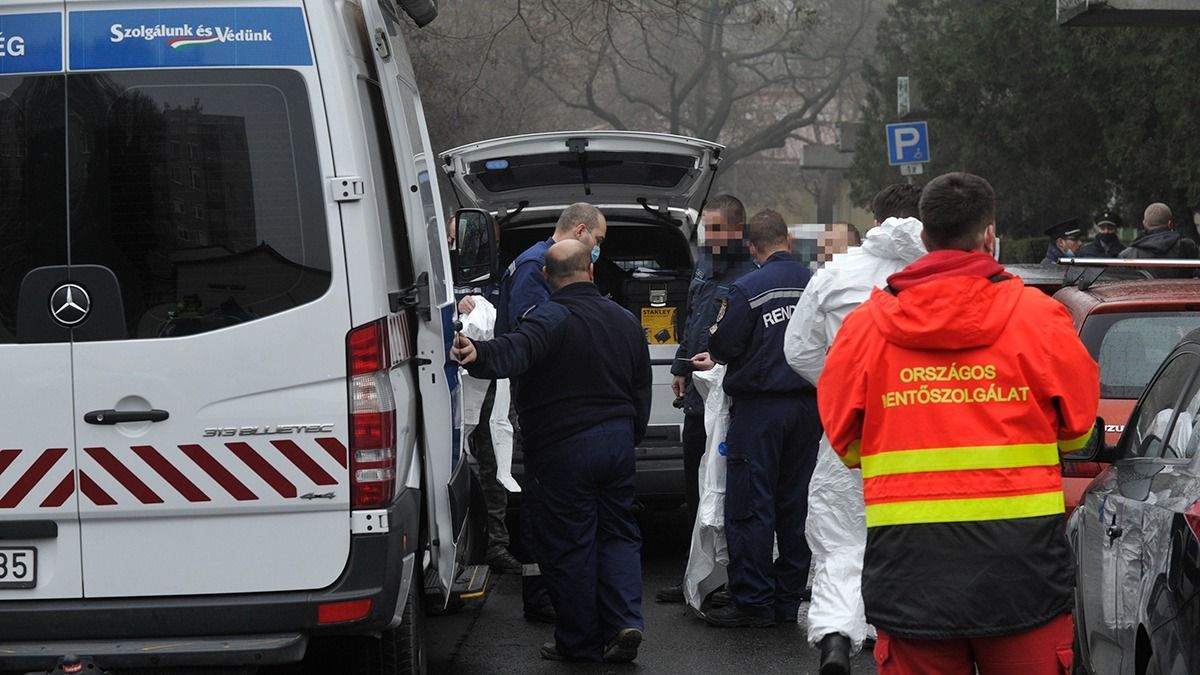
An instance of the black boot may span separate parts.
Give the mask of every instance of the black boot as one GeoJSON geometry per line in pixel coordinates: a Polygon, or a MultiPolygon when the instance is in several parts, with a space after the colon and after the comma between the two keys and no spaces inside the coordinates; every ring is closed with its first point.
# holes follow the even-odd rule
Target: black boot
{"type": "Polygon", "coordinates": [[[849,655],[851,646],[850,640],[845,636],[839,633],[834,633],[824,636],[820,641],[820,675],[850,675],[849,655]]]}

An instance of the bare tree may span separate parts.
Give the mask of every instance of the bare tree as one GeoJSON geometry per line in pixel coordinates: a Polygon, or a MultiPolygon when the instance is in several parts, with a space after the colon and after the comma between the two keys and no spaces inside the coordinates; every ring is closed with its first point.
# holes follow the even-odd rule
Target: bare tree
{"type": "Polygon", "coordinates": [[[417,68],[433,66],[441,75],[429,75],[423,84],[429,93],[429,78],[438,77],[435,108],[449,105],[467,122],[473,106],[481,119],[507,133],[532,131],[570,123],[670,132],[720,141],[730,146],[723,160],[726,166],[762,151],[783,147],[791,137],[819,140],[812,126],[828,121],[846,106],[838,101],[861,70],[860,59],[870,52],[869,33],[876,19],[876,0],[495,0],[468,9],[459,9],[429,37],[417,41],[417,68]]]}

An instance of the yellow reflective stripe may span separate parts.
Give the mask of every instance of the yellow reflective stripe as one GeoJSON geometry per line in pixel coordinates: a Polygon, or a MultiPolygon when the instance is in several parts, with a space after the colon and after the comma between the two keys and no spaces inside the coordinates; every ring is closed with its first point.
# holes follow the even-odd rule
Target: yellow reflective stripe
{"type": "Polygon", "coordinates": [[[851,442],[846,450],[844,455],[840,455],[841,460],[848,468],[858,468],[861,460],[861,440],[856,440],[851,442]]]}
{"type": "Polygon", "coordinates": [[[1061,514],[1065,512],[1063,491],[1054,491],[1030,495],[968,499],[915,501],[867,505],[866,510],[866,521],[867,527],[938,523],[966,522],[1025,518],[1061,514]]]}
{"type": "Polygon", "coordinates": [[[864,479],[878,476],[913,473],[989,469],[1017,468],[1033,466],[1049,466],[1059,463],[1058,448],[1055,444],[1022,444],[1022,445],[939,448],[883,452],[862,457],[862,474],[864,479]]]}
{"type": "Polygon", "coordinates": [[[1076,439],[1064,440],[1059,440],[1058,444],[1059,452],[1063,454],[1067,454],[1082,449],[1090,439],[1093,433],[1093,429],[1089,429],[1084,435],[1076,439]]]}

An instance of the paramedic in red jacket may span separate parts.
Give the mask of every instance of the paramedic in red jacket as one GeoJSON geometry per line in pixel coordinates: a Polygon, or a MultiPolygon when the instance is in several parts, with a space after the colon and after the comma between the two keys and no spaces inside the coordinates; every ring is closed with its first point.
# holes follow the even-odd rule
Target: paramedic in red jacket
{"type": "Polygon", "coordinates": [[[934,178],[923,191],[919,207],[928,254],[889,278],[886,286],[848,316],[831,349],[819,383],[819,412],[831,445],[848,466],[862,468],[868,537],[862,577],[867,619],[880,630],[875,655],[880,674],[982,674],[1060,675],[1071,661],[1073,572],[1066,539],[1059,455],[1083,448],[1092,433],[1098,402],[1098,367],[1078,338],[1065,308],[1009,274],[992,258],[995,241],[995,195],[987,181],[971,174],[953,173],[934,178]]]}

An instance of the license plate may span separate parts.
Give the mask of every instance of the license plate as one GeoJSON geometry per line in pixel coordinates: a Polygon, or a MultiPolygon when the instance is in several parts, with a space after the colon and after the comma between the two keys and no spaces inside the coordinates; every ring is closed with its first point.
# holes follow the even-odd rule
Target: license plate
{"type": "Polygon", "coordinates": [[[0,588],[27,589],[36,587],[36,549],[31,547],[13,548],[0,547],[0,588]]]}

